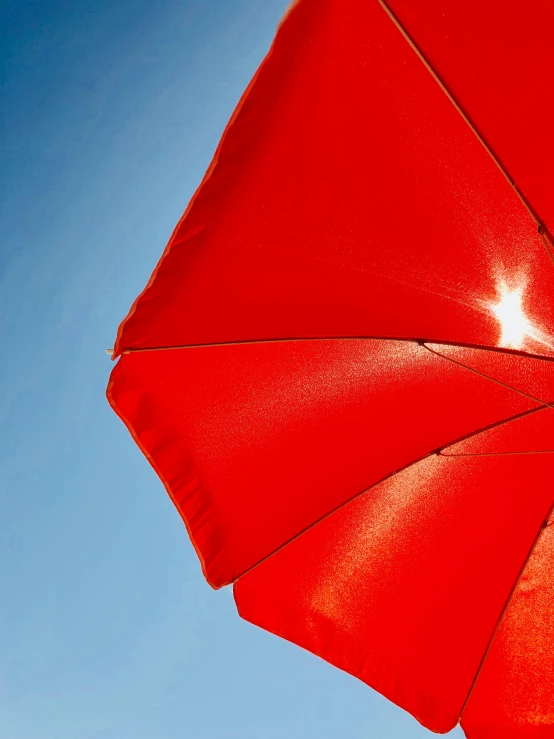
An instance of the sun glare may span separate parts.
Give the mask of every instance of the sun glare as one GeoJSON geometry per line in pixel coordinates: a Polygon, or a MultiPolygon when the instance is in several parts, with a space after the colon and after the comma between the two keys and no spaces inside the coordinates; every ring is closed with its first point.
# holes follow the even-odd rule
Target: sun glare
{"type": "Polygon", "coordinates": [[[500,322],[501,330],[500,344],[504,346],[515,348],[521,348],[526,336],[532,335],[533,329],[522,308],[522,288],[511,290],[503,285],[500,290],[500,299],[498,303],[490,305],[493,313],[500,322]]]}

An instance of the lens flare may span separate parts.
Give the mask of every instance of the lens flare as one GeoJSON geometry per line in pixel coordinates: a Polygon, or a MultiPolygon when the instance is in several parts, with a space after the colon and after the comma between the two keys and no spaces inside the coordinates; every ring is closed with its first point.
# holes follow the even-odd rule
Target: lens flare
{"type": "Polygon", "coordinates": [[[500,294],[499,302],[490,306],[493,313],[500,322],[501,330],[500,344],[504,346],[518,349],[522,348],[525,338],[533,335],[533,328],[531,324],[524,313],[522,305],[523,293],[523,288],[519,288],[510,290],[506,285],[501,285],[499,290],[500,294]]]}

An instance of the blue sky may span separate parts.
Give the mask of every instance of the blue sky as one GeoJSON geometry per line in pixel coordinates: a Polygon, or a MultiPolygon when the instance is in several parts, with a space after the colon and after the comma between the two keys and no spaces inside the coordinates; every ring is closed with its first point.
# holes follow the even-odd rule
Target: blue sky
{"type": "Polygon", "coordinates": [[[201,178],[233,107],[268,47],[287,0],[93,0],[3,1],[0,11],[0,234],[0,435],[0,736],[4,739],[283,739],[414,739],[431,736],[412,719],[354,679],[301,650],[239,620],[229,590],[214,592],[204,581],[186,532],[157,478],[105,401],[104,390],[112,364],[103,350],[113,344],[116,328],[146,281],[178,219],[201,178]]]}

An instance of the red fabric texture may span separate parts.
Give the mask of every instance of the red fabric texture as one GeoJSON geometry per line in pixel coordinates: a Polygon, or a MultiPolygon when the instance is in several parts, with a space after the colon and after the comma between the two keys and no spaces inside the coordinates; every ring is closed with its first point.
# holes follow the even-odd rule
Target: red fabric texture
{"type": "Polygon", "coordinates": [[[444,733],[455,726],[499,617],[552,501],[551,477],[554,472],[554,455],[511,455],[507,457],[450,457],[434,456],[416,464],[375,487],[278,552],[235,583],[235,595],[240,615],[306,648],[363,680],[406,709],[432,730],[444,733]],[[531,505],[528,499],[530,481],[535,491],[531,505]]]}
{"type": "MultiPolygon", "coordinates": [[[[361,340],[309,340],[293,342],[269,342],[136,353],[123,356],[115,369],[110,390],[111,402],[131,427],[168,486],[202,556],[207,578],[216,587],[228,584],[320,518],[394,472],[473,432],[540,407],[540,403],[453,363],[412,342],[361,340]]],[[[554,362],[536,360],[550,383],[550,396],[554,399],[554,362]]],[[[492,366],[504,357],[497,352],[486,352],[492,366]]]]}
{"type": "Polygon", "coordinates": [[[548,0],[534,0],[530,3],[465,0],[445,3],[441,0],[386,0],[399,20],[499,159],[538,217],[552,234],[554,230],[554,183],[550,174],[554,165],[551,119],[553,110],[550,92],[554,75],[554,59],[551,51],[554,5],[548,0]]]}
{"type": "MultiPolygon", "coordinates": [[[[487,306],[496,300],[502,281],[525,286],[524,308],[538,329],[547,333],[554,322],[554,270],[535,224],[489,155],[375,0],[301,0],[283,24],[271,52],[227,130],[207,178],[177,228],[151,282],[120,329],[115,350],[277,338],[334,337],[374,337],[415,338],[496,346],[499,339],[498,322],[487,306]]],[[[528,338],[525,349],[553,354],[552,347],[528,338]]]]}
{"type": "Polygon", "coordinates": [[[553,712],[554,676],[552,646],[554,642],[554,516],[552,516],[547,527],[543,530],[509,604],[506,614],[494,639],[463,717],[462,724],[468,739],[550,739],[553,735],[553,712]]]}
{"type": "Polygon", "coordinates": [[[526,6],[437,0],[391,0],[391,14],[376,0],[299,0],[284,19],[272,49],[237,107],[205,178],[176,229],[150,281],[119,329],[108,398],[161,478],[185,522],[209,582],[216,588],[234,581],[238,610],[244,618],[296,643],[370,684],[434,731],[446,732],[460,720],[469,739],[543,739],[554,735],[554,555],[551,526],[544,527],[554,503],[554,264],[547,230],[554,228],[554,194],[547,175],[554,154],[547,100],[535,96],[551,79],[548,32],[554,11],[544,0],[526,6]]]}

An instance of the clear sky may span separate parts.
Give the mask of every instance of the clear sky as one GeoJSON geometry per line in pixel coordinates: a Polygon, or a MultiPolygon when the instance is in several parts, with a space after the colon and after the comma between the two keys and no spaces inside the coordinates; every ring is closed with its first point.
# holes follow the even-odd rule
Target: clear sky
{"type": "Polygon", "coordinates": [[[111,362],[103,350],[112,346],[117,326],[148,278],[174,226],[202,176],[233,107],[269,45],[286,0],[3,0],[0,10],[0,543],[0,739],[415,739],[432,735],[363,684],[307,653],[238,619],[229,589],[215,592],[204,581],[183,525],[154,474],[104,399],[111,362]]]}

